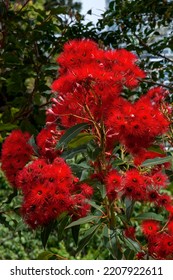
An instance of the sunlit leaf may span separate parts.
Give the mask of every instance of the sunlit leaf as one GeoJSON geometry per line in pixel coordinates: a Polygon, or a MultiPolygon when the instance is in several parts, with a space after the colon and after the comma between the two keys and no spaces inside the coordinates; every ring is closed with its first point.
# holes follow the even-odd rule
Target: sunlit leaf
{"type": "Polygon", "coordinates": [[[49,251],[45,251],[41,253],[40,253],[37,258],[37,260],[48,260],[52,257],[53,253],[49,251]]]}
{"type": "Polygon", "coordinates": [[[66,228],[69,228],[75,226],[84,224],[95,221],[97,220],[98,222],[99,218],[98,216],[90,215],[92,216],[87,216],[79,219],[69,224],[66,228]]]}
{"type": "Polygon", "coordinates": [[[78,135],[68,143],[68,148],[75,148],[83,145],[86,144],[94,138],[95,137],[91,134],[87,133],[79,133],[79,135],[78,135]]]}
{"type": "Polygon", "coordinates": [[[57,144],[56,148],[59,149],[63,147],[67,146],[67,144],[69,144],[71,140],[75,138],[81,131],[86,129],[90,126],[86,123],[82,123],[78,124],[66,130],[65,134],[62,136],[57,144]]]}
{"type": "Polygon", "coordinates": [[[153,220],[160,221],[164,221],[164,217],[162,215],[151,212],[145,212],[147,213],[143,213],[139,215],[136,217],[135,218],[135,219],[140,220],[153,220]]]}
{"type": "Polygon", "coordinates": [[[171,157],[173,156],[168,156],[163,158],[157,157],[153,159],[149,159],[145,161],[140,165],[143,167],[148,167],[156,165],[165,163],[167,162],[171,162],[173,158],[171,157]]]}
{"type": "Polygon", "coordinates": [[[3,124],[4,123],[0,124],[0,131],[10,131],[14,129],[17,129],[18,127],[19,126],[9,123],[5,123],[3,124]]]}

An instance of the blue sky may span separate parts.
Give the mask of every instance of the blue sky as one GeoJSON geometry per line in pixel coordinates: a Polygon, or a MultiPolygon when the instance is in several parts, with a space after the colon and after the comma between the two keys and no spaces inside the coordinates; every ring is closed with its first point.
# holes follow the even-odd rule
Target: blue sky
{"type": "Polygon", "coordinates": [[[88,10],[92,9],[92,13],[94,14],[90,15],[87,15],[86,18],[86,22],[91,21],[93,21],[95,24],[97,21],[97,20],[100,16],[105,10],[105,5],[106,7],[105,0],[77,0],[82,3],[82,9],[81,13],[85,15],[86,14],[88,10]]]}

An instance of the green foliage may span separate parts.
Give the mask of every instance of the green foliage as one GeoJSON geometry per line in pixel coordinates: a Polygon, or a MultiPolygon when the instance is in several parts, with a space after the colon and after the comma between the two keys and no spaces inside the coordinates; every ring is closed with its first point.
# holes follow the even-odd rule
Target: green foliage
{"type": "Polygon", "coordinates": [[[125,0],[114,0],[111,1],[107,10],[97,24],[97,27],[100,33],[100,38],[105,44],[115,48],[124,47],[128,50],[133,51],[137,54],[139,61],[141,67],[146,70],[147,74],[146,83],[142,85],[142,89],[146,90],[147,86],[152,85],[163,84],[166,79],[165,87],[166,85],[172,93],[173,87],[172,62],[172,56],[166,55],[166,51],[173,50],[173,35],[171,31],[173,24],[173,1],[163,1],[159,0],[149,1],[141,0],[137,1],[125,0]]]}
{"type": "Polygon", "coordinates": [[[9,6],[5,1],[1,1],[0,5],[1,15],[0,24],[2,29],[0,38],[1,48],[1,55],[0,64],[1,70],[0,97],[1,101],[0,112],[0,130],[3,138],[5,133],[19,126],[25,131],[27,130],[32,134],[37,134],[39,129],[45,124],[45,108],[49,103],[51,91],[50,87],[53,77],[55,77],[57,72],[56,57],[62,48],[63,40],[68,40],[62,36],[70,21],[74,19],[76,11],[75,7],[79,9],[81,5],[73,5],[72,1],[47,1],[40,0],[38,1],[26,1],[26,5],[10,1],[9,6]]]}
{"type": "Polygon", "coordinates": [[[11,187],[9,186],[2,173],[0,173],[0,187],[1,185],[0,192],[0,259],[2,260],[7,259],[11,260],[16,259],[16,260],[27,259],[36,259],[42,248],[39,232],[38,234],[28,230],[27,226],[23,222],[19,214],[20,197],[16,197],[16,193],[12,191],[11,187]]]}
{"type": "MultiPolygon", "coordinates": [[[[172,51],[173,40],[172,33],[167,36],[165,32],[173,23],[173,4],[166,1],[141,1],[115,0],[111,2],[108,9],[98,22],[95,28],[91,22],[83,25],[83,16],[79,14],[80,5],[71,1],[45,1],[26,1],[26,5],[16,4],[12,0],[9,6],[2,0],[0,4],[1,18],[0,23],[2,30],[0,35],[1,45],[1,53],[0,64],[1,68],[0,87],[0,124],[1,142],[8,132],[18,127],[36,136],[45,123],[45,109],[49,106],[51,90],[50,86],[57,73],[56,57],[61,50],[63,45],[67,40],[75,38],[91,38],[98,42],[101,48],[104,45],[111,48],[123,47],[138,54],[140,66],[149,74],[141,86],[141,94],[151,85],[156,85],[160,84],[170,89],[171,94],[173,89],[172,60],[164,54],[163,50],[169,47],[172,51]],[[148,56],[158,58],[154,62],[148,56]],[[165,77],[169,82],[164,85],[165,77]]],[[[119,202],[118,208],[120,212],[118,217],[112,214],[108,227],[105,215],[105,210],[107,206],[107,201],[105,187],[96,179],[91,181],[90,176],[93,172],[93,168],[88,163],[99,158],[101,150],[92,135],[86,131],[90,126],[86,123],[82,123],[68,129],[57,144],[57,148],[64,148],[62,156],[70,166],[74,174],[79,177],[81,182],[87,182],[92,185],[95,191],[95,201],[88,201],[92,208],[92,215],[72,222],[66,215],[62,216],[54,223],[36,232],[29,231],[25,224],[21,221],[19,207],[21,200],[20,192],[13,192],[1,175],[0,201],[1,205],[0,228],[0,259],[103,259],[133,259],[136,253],[142,250],[141,246],[134,240],[125,236],[123,232],[123,225],[128,226],[136,225],[138,221],[152,219],[163,222],[166,217],[166,213],[156,213],[156,209],[127,199],[119,202]],[[116,223],[118,219],[120,226],[117,230],[116,223]],[[125,204],[125,213],[120,207],[125,204]],[[101,206],[98,201],[104,201],[101,206]]],[[[117,158],[109,162],[116,168],[128,169],[132,165],[131,160],[118,145],[112,154],[117,158]]],[[[167,162],[172,162],[172,154],[166,157],[147,160],[140,166],[146,168],[167,162]]],[[[36,151],[37,147],[32,136],[30,143],[36,151]]],[[[159,146],[152,146],[151,151],[158,151],[159,146]]],[[[142,235],[138,229],[139,241],[142,235]]],[[[131,93],[127,91],[127,95],[131,99],[131,93]]],[[[140,94],[134,91],[133,96],[140,94]]],[[[112,213],[114,205],[110,205],[112,213]]],[[[169,175],[171,179],[172,169],[169,175]]]]}

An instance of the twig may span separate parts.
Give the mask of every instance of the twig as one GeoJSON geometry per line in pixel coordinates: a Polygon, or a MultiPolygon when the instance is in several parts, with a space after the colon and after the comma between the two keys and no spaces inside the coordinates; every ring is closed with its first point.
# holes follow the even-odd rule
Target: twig
{"type": "Polygon", "coordinates": [[[166,85],[158,82],[156,82],[152,80],[142,79],[144,80],[139,79],[141,83],[142,82],[148,83],[156,85],[161,86],[170,90],[173,90],[173,86],[166,85]]]}
{"type": "Polygon", "coordinates": [[[22,11],[29,2],[31,0],[27,0],[25,3],[18,12],[19,13],[22,11]]]}
{"type": "Polygon", "coordinates": [[[162,57],[164,59],[165,59],[170,62],[173,63],[173,60],[169,58],[154,50],[152,50],[152,48],[145,43],[135,32],[133,33],[134,35],[138,40],[140,44],[144,47],[145,47],[145,49],[151,53],[152,53],[157,56],[162,57]]]}

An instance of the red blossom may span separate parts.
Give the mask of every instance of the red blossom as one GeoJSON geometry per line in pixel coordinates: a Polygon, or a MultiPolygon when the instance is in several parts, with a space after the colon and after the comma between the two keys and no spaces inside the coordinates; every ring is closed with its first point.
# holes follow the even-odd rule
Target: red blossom
{"type": "Polygon", "coordinates": [[[135,228],[132,226],[130,226],[124,230],[124,235],[129,238],[134,239],[135,239],[135,228]]]}
{"type": "Polygon", "coordinates": [[[171,205],[172,200],[170,196],[166,194],[163,194],[159,196],[157,202],[160,207],[165,207],[166,209],[166,207],[171,205]]]}
{"type": "Polygon", "coordinates": [[[168,183],[168,179],[167,175],[162,172],[158,172],[156,173],[152,176],[153,184],[159,188],[163,188],[167,187],[168,183]]]}
{"type": "Polygon", "coordinates": [[[159,197],[159,195],[158,191],[154,190],[150,190],[152,191],[149,191],[147,195],[148,199],[150,202],[154,202],[155,203],[159,197]]]}
{"type": "Polygon", "coordinates": [[[146,253],[142,252],[140,252],[136,254],[136,259],[139,260],[144,260],[144,259],[146,255],[146,253]]]}
{"type": "Polygon", "coordinates": [[[105,180],[106,182],[106,189],[108,198],[112,201],[118,197],[119,192],[123,191],[122,190],[121,181],[122,183],[122,178],[120,174],[115,170],[110,171],[107,175],[105,180]]]}
{"type": "Polygon", "coordinates": [[[149,236],[148,245],[148,251],[150,255],[151,256],[155,259],[166,260],[172,260],[173,258],[173,236],[165,232],[160,232],[156,233],[150,237],[149,236]]]}
{"type": "Polygon", "coordinates": [[[5,140],[2,146],[2,152],[1,159],[2,165],[1,167],[5,174],[8,180],[11,184],[12,186],[17,188],[18,186],[16,183],[16,177],[18,173],[31,159],[31,157],[33,153],[32,147],[28,144],[29,138],[31,137],[28,132],[23,133],[19,130],[14,130],[5,140]]]}
{"type": "Polygon", "coordinates": [[[160,227],[160,223],[158,221],[152,220],[146,220],[144,221],[143,221],[141,225],[142,231],[144,234],[144,235],[148,236],[152,236],[159,231],[160,227]]]}
{"type": "Polygon", "coordinates": [[[139,171],[135,169],[130,169],[132,170],[127,170],[125,174],[124,173],[123,186],[123,190],[125,195],[135,200],[145,200],[146,198],[146,186],[144,178],[143,174],[142,176],[139,171]]]}
{"type": "Polygon", "coordinates": [[[22,189],[24,197],[23,198],[23,203],[21,208],[21,212],[24,219],[33,229],[39,226],[47,225],[51,220],[55,219],[63,212],[70,212],[74,216],[85,216],[88,212],[91,206],[86,202],[86,198],[91,198],[93,191],[92,187],[86,184],[80,184],[78,179],[74,177],[69,166],[65,162],[62,158],[57,158],[51,163],[47,163],[44,159],[39,159],[34,161],[24,168],[20,173],[18,177],[18,183],[22,189]]]}

